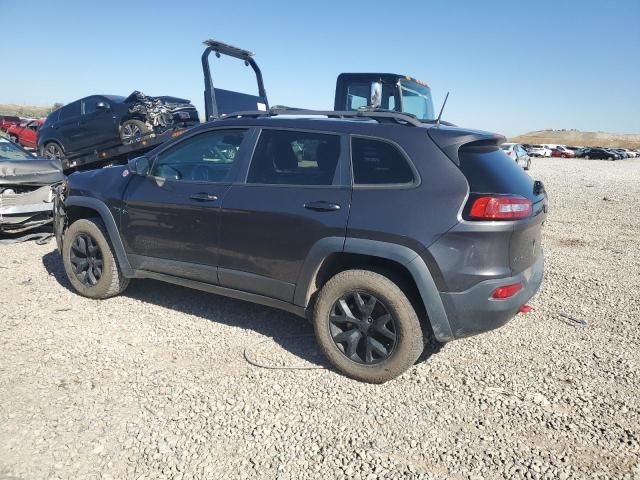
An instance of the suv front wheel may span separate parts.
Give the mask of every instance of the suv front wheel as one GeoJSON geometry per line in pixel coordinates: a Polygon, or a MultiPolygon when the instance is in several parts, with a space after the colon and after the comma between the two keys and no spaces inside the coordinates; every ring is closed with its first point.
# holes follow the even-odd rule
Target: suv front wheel
{"type": "Polygon", "coordinates": [[[418,317],[410,301],[400,288],[386,276],[367,270],[348,270],[337,274],[328,281],[320,292],[315,307],[313,321],[316,337],[322,351],[339,371],[352,378],[371,383],[383,383],[400,375],[414,364],[424,349],[423,334],[418,317]]]}
{"type": "Polygon", "coordinates": [[[80,219],[71,224],[64,234],[63,247],[62,253],[64,269],[71,284],[78,293],[86,297],[96,299],[104,299],[117,295],[126,289],[130,280],[123,276],[109,242],[105,227],[101,219],[97,218],[80,219]]]}

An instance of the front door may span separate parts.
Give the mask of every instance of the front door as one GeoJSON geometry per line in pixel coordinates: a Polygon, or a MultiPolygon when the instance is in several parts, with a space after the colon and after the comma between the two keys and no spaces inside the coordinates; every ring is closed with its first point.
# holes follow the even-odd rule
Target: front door
{"type": "Polygon", "coordinates": [[[126,190],[121,227],[126,249],[134,268],[150,270],[210,283],[217,283],[218,233],[221,203],[237,170],[235,161],[240,155],[242,145],[247,136],[247,130],[238,129],[212,130],[181,139],[153,158],[150,175],[134,177],[126,190]]]}
{"type": "Polygon", "coordinates": [[[97,96],[87,98],[82,101],[82,115],[79,122],[80,127],[85,130],[85,135],[78,147],[82,149],[98,148],[117,143],[119,138],[118,125],[110,104],[105,98],[97,96]],[[98,104],[101,105],[99,109],[98,104]]]}
{"type": "Polygon", "coordinates": [[[246,183],[232,185],[226,194],[222,203],[219,257],[219,277],[221,285],[292,302],[296,282],[303,263],[315,243],[325,237],[345,238],[351,191],[348,182],[348,157],[346,138],[339,135],[299,131],[262,129],[247,175],[246,183]]]}

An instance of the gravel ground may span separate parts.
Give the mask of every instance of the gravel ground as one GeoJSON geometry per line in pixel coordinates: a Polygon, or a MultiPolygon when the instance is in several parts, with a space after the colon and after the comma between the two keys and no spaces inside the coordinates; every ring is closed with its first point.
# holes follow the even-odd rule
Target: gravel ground
{"type": "Polygon", "coordinates": [[[451,478],[455,479],[528,478],[640,478],[640,299],[640,259],[639,238],[640,159],[612,162],[535,158],[532,175],[544,181],[551,198],[551,212],[545,229],[546,277],[542,290],[531,302],[536,311],[519,317],[497,331],[446,345],[398,379],[381,386],[358,383],[329,370],[270,370],[249,365],[244,356],[246,346],[251,359],[274,366],[323,366],[308,325],[294,316],[272,309],[151,281],[135,281],[122,297],[96,302],[72,294],[53,243],[0,246],[0,274],[2,278],[0,336],[0,478],[267,478],[290,479],[319,478],[451,478]],[[561,314],[588,322],[582,326],[561,314]]]}

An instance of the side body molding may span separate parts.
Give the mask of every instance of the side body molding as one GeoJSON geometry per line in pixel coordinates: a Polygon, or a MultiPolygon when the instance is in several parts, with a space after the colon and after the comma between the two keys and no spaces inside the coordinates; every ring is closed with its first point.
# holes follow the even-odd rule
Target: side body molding
{"type": "Polygon", "coordinates": [[[68,196],[65,201],[65,208],[76,206],[95,210],[105,224],[109,238],[113,247],[121,269],[124,276],[128,277],[132,277],[134,273],[124,248],[117,226],[116,222],[111,212],[105,203],[93,197],[75,196],[68,196]]]}
{"type": "Polygon", "coordinates": [[[445,342],[453,340],[454,338],[440,295],[429,270],[423,259],[413,250],[405,246],[370,239],[354,238],[328,237],[317,242],[311,250],[301,270],[294,295],[294,304],[303,307],[307,307],[315,277],[323,262],[329,254],[342,252],[380,257],[394,261],[405,267],[413,277],[424,304],[435,336],[438,341],[445,342]]]}

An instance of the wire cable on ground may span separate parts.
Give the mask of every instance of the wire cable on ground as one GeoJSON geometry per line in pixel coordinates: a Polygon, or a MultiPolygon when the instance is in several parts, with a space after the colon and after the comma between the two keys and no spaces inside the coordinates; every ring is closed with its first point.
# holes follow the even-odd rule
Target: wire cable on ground
{"type": "Polygon", "coordinates": [[[301,334],[299,335],[275,336],[262,340],[245,347],[244,352],[244,359],[250,364],[256,367],[272,370],[307,370],[326,369],[327,367],[318,365],[310,366],[283,366],[264,364],[250,357],[249,352],[256,347],[264,343],[278,339],[283,339],[304,338],[315,337],[315,334],[301,334]]]}
{"type": "Polygon", "coordinates": [[[557,312],[557,314],[560,318],[561,321],[566,324],[572,326],[587,326],[588,322],[585,320],[576,318],[560,312],[557,312]]]}

